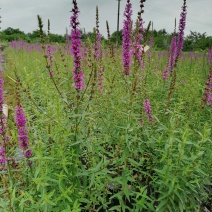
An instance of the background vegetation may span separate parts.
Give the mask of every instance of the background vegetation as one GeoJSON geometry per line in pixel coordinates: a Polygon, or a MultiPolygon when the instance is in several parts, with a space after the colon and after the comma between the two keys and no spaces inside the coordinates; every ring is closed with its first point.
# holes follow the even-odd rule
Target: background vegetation
{"type": "MultiPolygon", "coordinates": [[[[18,29],[9,28],[1,32],[4,42],[11,41],[5,47],[0,59],[3,71],[0,76],[1,111],[5,102],[9,107],[9,113],[7,117],[0,111],[1,160],[0,181],[0,211],[25,212],[29,211],[52,212],[93,212],[97,211],[150,212],[186,212],[212,211],[212,98],[212,50],[208,48],[211,44],[211,37],[194,32],[185,38],[185,48],[191,52],[180,52],[181,47],[170,50],[171,37],[175,34],[170,35],[164,30],[146,32],[142,42],[151,45],[147,52],[139,48],[141,43],[136,46],[125,45],[130,63],[125,59],[125,64],[130,66],[130,74],[124,74],[122,57],[124,52],[119,48],[114,48],[116,33],[112,34],[110,39],[100,41],[98,26],[98,7],[97,14],[96,28],[93,33],[83,33],[81,43],[77,29],[78,23],[76,19],[78,12],[77,4],[74,0],[72,23],[71,40],[66,36],[53,35],[42,31],[42,19],[38,16],[40,29],[26,35],[18,29]],[[79,89],[75,84],[80,80],[85,82],[85,88],[79,89]],[[170,55],[175,56],[175,63],[170,69],[170,55]],[[23,110],[23,114],[17,118],[17,106],[23,110]],[[23,141],[27,138],[28,143],[23,150],[23,141]],[[143,56],[138,58],[136,54],[140,49],[143,56]],[[24,155],[25,151],[30,151],[29,156],[24,155]],[[166,69],[167,78],[163,77],[166,69]]],[[[185,0],[180,25],[184,26],[186,2],[185,0]]],[[[178,36],[177,44],[182,44],[183,37],[178,36]]],[[[118,35],[120,45],[122,40],[121,30],[118,35]]],[[[140,35],[137,27],[135,42],[140,35]]],[[[178,35],[183,36],[183,27],[178,35]]],[[[131,5],[128,0],[128,10],[131,5]]],[[[141,1],[142,10],[144,1],[141,1]]],[[[131,22],[126,21],[129,27],[131,22]]],[[[173,41],[172,46],[177,45],[173,41]]]]}
{"type": "MultiPolygon", "coordinates": [[[[185,37],[183,51],[204,51],[208,49],[208,48],[212,46],[212,36],[209,36],[205,33],[202,34],[197,32],[190,31],[190,34],[185,37]]],[[[6,28],[0,32],[0,37],[2,41],[6,41],[9,42],[15,40],[21,39],[24,40],[29,43],[34,43],[39,41],[40,37],[39,30],[34,30],[33,32],[29,33],[25,33],[19,29],[14,29],[10,27],[6,28]]],[[[167,50],[169,47],[170,42],[173,35],[173,33],[169,34],[165,29],[162,29],[158,31],[157,30],[149,31],[149,38],[154,36],[153,48],[156,50],[167,50]]],[[[66,42],[66,35],[62,35],[54,34],[50,33],[49,37],[51,42],[64,43],[66,42]]],[[[90,38],[91,42],[95,43],[95,33],[91,32],[85,32],[81,29],[82,35],[82,41],[84,41],[88,38],[90,38]]],[[[117,32],[113,32],[111,35],[111,42],[116,43],[117,36],[117,32]]],[[[122,31],[121,29],[118,33],[118,42],[120,46],[122,42],[122,31]]],[[[108,41],[103,36],[102,41],[103,43],[107,43],[108,41]]],[[[44,32],[44,36],[48,36],[45,34],[44,32]]]]}

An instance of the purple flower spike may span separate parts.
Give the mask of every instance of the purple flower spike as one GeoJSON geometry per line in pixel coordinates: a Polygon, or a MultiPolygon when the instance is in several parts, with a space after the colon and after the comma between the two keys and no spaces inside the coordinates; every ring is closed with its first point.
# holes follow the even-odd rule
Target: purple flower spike
{"type": "Polygon", "coordinates": [[[84,79],[84,75],[82,70],[81,69],[81,46],[82,44],[80,39],[81,37],[81,33],[78,28],[79,24],[78,19],[79,10],[77,6],[76,0],[73,0],[74,8],[72,9],[72,13],[73,13],[70,19],[71,33],[71,43],[72,41],[71,48],[71,53],[73,54],[74,60],[74,70],[71,72],[74,74],[73,78],[75,85],[75,89],[78,90],[84,90],[85,88],[84,79]]]}
{"type": "Polygon", "coordinates": [[[27,119],[26,121],[25,114],[23,109],[19,104],[15,109],[15,117],[16,125],[18,129],[18,138],[20,146],[23,151],[23,153],[26,158],[30,158],[32,156],[32,152],[29,148],[28,131],[26,124],[27,124],[27,119]]]}
{"type": "Polygon", "coordinates": [[[167,79],[168,78],[168,74],[170,71],[171,73],[175,64],[176,48],[176,36],[175,36],[172,38],[171,45],[169,59],[168,63],[166,67],[163,72],[163,79],[167,79]]]}
{"type": "Polygon", "coordinates": [[[124,75],[129,75],[130,73],[130,63],[131,63],[130,59],[130,55],[131,37],[131,25],[132,7],[132,3],[131,5],[130,0],[128,0],[125,8],[124,17],[125,15],[124,25],[122,33],[123,37],[122,46],[122,56],[124,72],[124,75]]]}
{"type": "Polygon", "coordinates": [[[1,163],[3,170],[5,165],[6,164],[7,160],[5,156],[5,151],[4,146],[5,145],[1,144],[0,149],[0,165],[1,163]]]}
{"type": "Polygon", "coordinates": [[[49,72],[51,79],[54,75],[54,71],[52,70],[50,70],[52,68],[53,62],[53,55],[52,57],[53,48],[48,44],[46,48],[46,54],[48,58],[48,64],[47,65],[49,69],[50,71],[50,74],[49,72]]]}
{"type": "Polygon", "coordinates": [[[151,122],[152,120],[152,112],[150,104],[150,102],[147,98],[145,101],[144,99],[144,106],[145,112],[149,121],[151,122]]]}
{"type": "Polygon", "coordinates": [[[208,57],[207,60],[208,58],[208,63],[211,64],[212,64],[212,49],[211,47],[208,51],[208,57]]]}
{"type": "Polygon", "coordinates": [[[184,40],[184,33],[186,22],[186,13],[187,15],[186,8],[187,8],[186,4],[186,0],[184,0],[184,3],[182,7],[182,11],[180,16],[179,27],[179,31],[177,37],[175,36],[172,38],[170,52],[169,60],[167,65],[163,72],[163,79],[167,79],[169,73],[172,73],[173,69],[176,65],[182,49],[183,48],[184,40]]]}
{"type": "Polygon", "coordinates": [[[75,83],[75,86],[76,90],[84,90],[85,88],[85,87],[84,83],[81,82],[84,82],[84,74],[83,74],[82,70],[78,70],[77,74],[75,70],[72,72],[74,75],[73,79],[75,83]]]}
{"type": "Polygon", "coordinates": [[[96,41],[94,45],[94,54],[96,58],[96,60],[99,60],[100,56],[100,47],[101,37],[102,37],[100,33],[98,32],[96,36],[96,41]]]}
{"type": "Polygon", "coordinates": [[[97,79],[98,81],[99,90],[102,95],[103,93],[103,88],[104,74],[104,68],[102,67],[100,67],[100,71],[99,71],[97,79]]]}
{"type": "Polygon", "coordinates": [[[163,78],[164,80],[168,78],[168,68],[166,67],[163,72],[163,78]]]}
{"type": "Polygon", "coordinates": [[[204,101],[208,106],[212,106],[212,66],[211,64],[211,69],[208,75],[208,77],[206,81],[206,83],[204,95],[204,101]]]}
{"type": "Polygon", "coordinates": [[[177,45],[176,56],[176,60],[177,60],[183,47],[184,41],[184,33],[186,22],[186,15],[187,13],[186,8],[187,8],[186,4],[186,0],[184,0],[184,3],[182,7],[182,11],[180,16],[179,29],[177,40],[177,45]]]}
{"type": "Polygon", "coordinates": [[[143,65],[142,56],[143,48],[141,44],[142,39],[143,41],[143,36],[141,32],[144,30],[143,23],[143,21],[140,17],[138,20],[138,32],[135,38],[135,42],[134,40],[133,45],[134,48],[132,52],[130,52],[134,55],[141,65],[141,66],[143,65]]]}

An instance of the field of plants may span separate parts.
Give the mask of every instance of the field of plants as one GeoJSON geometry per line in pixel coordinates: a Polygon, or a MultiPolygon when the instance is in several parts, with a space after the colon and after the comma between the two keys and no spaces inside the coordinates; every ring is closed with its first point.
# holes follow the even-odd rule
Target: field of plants
{"type": "MultiPolygon", "coordinates": [[[[76,0],[73,0],[70,22],[71,31],[65,45],[53,43],[43,37],[44,29],[42,18],[38,16],[41,39],[40,43],[29,44],[21,40],[11,42],[2,49],[0,56],[1,69],[0,74],[0,134],[1,138],[0,149],[0,212],[38,211],[42,212],[119,211],[131,212],[154,211],[163,212],[212,211],[212,81],[212,48],[205,52],[182,52],[184,31],[186,23],[187,6],[184,0],[180,15],[179,28],[175,29],[169,50],[162,52],[155,51],[152,47],[155,38],[147,36],[151,25],[144,26],[142,17],[145,0],[141,0],[136,23],[131,24],[132,6],[129,0],[127,1],[124,16],[122,46],[116,48],[110,40],[109,23],[106,24],[108,32],[108,43],[103,45],[99,28],[98,6],[96,12],[95,44],[88,40],[82,44],[80,38],[79,21],[80,15],[76,0]],[[6,115],[7,104],[9,108],[6,115]]],[[[48,34],[50,31],[50,22],[48,22],[48,34]]]]}

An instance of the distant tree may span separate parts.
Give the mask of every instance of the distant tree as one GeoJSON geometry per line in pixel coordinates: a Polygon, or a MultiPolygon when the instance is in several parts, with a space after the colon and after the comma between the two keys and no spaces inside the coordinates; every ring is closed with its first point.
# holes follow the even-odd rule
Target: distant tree
{"type": "Polygon", "coordinates": [[[8,42],[15,40],[22,39],[26,39],[26,36],[24,32],[19,29],[16,29],[9,27],[8,28],[2,31],[1,34],[1,39],[3,40],[10,41],[8,42]]]}
{"type": "Polygon", "coordinates": [[[206,32],[202,33],[203,34],[196,32],[190,31],[190,35],[187,36],[187,39],[190,40],[195,43],[196,42],[199,40],[203,39],[207,37],[206,32]]]}
{"type": "MultiPolygon", "coordinates": [[[[191,30],[189,35],[185,37],[183,51],[199,51],[206,50],[211,47],[212,47],[212,37],[207,35],[206,33],[201,33],[193,31],[192,32],[191,30]]],[[[0,31],[0,34],[1,40],[10,41],[8,42],[15,40],[22,39],[28,42],[35,42],[40,41],[40,34],[39,30],[35,30],[30,33],[25,34],[24,32],[17,28],[8,27],[7,29],[0,31]]],[[[171,33],[169,34],[165,29],[155,30],[149,30],[148,34],[147,43],[151,36],[152,38],[153,36],[153,48],[156,50],[168,50],[171,42],[171,38],[175,35],[175,33],[171,33]]],[[[95,41],[96,37],[95,28],[93,32],[87,32],[87,33],[83,30],[81,30],[81,38],[83,42],[86,42],[88,38],[93,44],[95,41]]],[[[66,41],[66,35],[61,35],[50,33],[49,38],[50,42],[65,43],[66,41]]],[[[116,43],[117,36],[118,34],[118,43],[120,47],[122,43],[122,30],[119,31],[116,31],[111,34],[111,41],[115,43],[116,43]]],[[[102,43],[107,45],[108,41],[103,36],[101,40],[102,43]]],[[[48,42],[46,33],[44,33],[44,37],[48,42]]]]}
{"type": "Polygon", "coordinates": [[[65,43],[66,39],[66,36],[65,35],[61,36],[63,35],[54,34],[50,33],[49,38],[50,42],[65,43]]]}
{"type": "MultiPolygon", "coordinates": [[[[28,33],[27,36],[32,40],[36,40],[40,39],[40,30],[35,30],[33,31],[31,32],[33,33],[28,33]]],[[[46,35],[44,32],[44,37],[46,37],[46,35]]]]}
{"type": "Polygon", "coordinates": [[[2,31],[5,35],[9,35],[18,34],[24,35],[26,34],[22,31],[19,30],[21,29],[16,29],[10,27],[6,28],[6,29],[2,31]]]}
{"type": "Polygon", "coordinates": [[[185,51],[193,51],[194,48],[193,45],[192,41],[186,38],[184,42],[183,49],[185,51]]]}
{"type": "Polygon", "coordinates": [[[183,50],[186,51],[193,51],[204,50],[212,46],[212,37],[207,36],[206,32],[202,33],[203,34],[196,32],[190,31],[190,33],[185,39],[184,46],[183,50]]]}
{"type": "Polygon", "coordinates": [[[115,43],[116,43],[117,35],[118,33],[118,45],[121,45],[122,43],[122,30],[118,31],[117,33],[117,31],[113,32],[111,36],[111,41],[115,43]]]}
{"type": "Polygon", "coordinates": [[[164,29],[162,29],[158,31],[157,34],[160,35],[167,35],[168,34],[166,30],[164,29]]]}

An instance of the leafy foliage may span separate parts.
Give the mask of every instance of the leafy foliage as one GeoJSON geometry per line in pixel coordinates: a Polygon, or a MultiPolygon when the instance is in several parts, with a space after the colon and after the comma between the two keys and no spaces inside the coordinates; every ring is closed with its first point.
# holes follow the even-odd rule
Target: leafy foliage
{"type": "MultiPolygon", "coordinates": [[[[201,33],[191,31],[190,34],[185,37],[185,40],[183,50],[186,51],[195,51],[206,50],[212,46],[212,38],[211,36],[207,36],[206,33],[201,34],[201,33]]],[[[33,32],[29,33],[26,34],[18,29],[14,29],[10,27],[6,28],[8,29],[3,30],[0,33],[0,37],[3,41],[7,41],[9,42],[15,40],[21,39],[32,43],[38,41],[39,41],[40,37],[39,30],[34,30],[33,32]]],[[[170,44],[173,33],[169,34],[165,29],[160,29],[162,30],[154,30],[149,32],[149,37],[154,37],[153,49],[157,50],[167,50],[170,44]]],[[[60,43],[65,43],[66,41],[66,35],[62,35],[54,34],[50,33],[50,41],[60,43]]],[[[82,35],[82,41],[86,42],[85,41],[89,38],[94,44],[95,40],[95,33],[91,32],[85,32],[81,31],[82,35]]],[[[117,32],[113,32],[111,35],[111,39],[110,40],[114,43],[116,43],[117,36],[117,32]]],[[[121,29],[118,33],[118,42],[119,46],[121,45],[122,41],[122,31],[121,29]]],[[[102,42],[104,43],[108,43],[107,38],[106,40],[103,36],[102,38],[102,42]]]]}
{"type": "MultiPolygon", "coordinates": [[[[45,60],[39,52],[34,51],[30,53],[24,49],[14,50],[9,48],[4,52],[8,55],[5,70],[6,89],[10,93],[14,91],[11,85],[16,79],[16,74],[20,79],[21,85],[20,90],[22,104],[26,111],[29,123],[30,142],[33,153],[31,168],[27,167],[26,161],[22,158],[18,157],[16,129],[13,123],[12,110],[9,118],[10,130],[12,136],[12,147],[9,154],[15,158],[15,163],[12,167],[12,182],[1,187],[2,191],[7,187],[10,200],[7,195],[0,196],[7,201],[0,201],[0,207],[4,208],[8,205],[8,210],[29,211],[82,211],[110,211],[194,211],[200,208],[201,203],[207,200],[208,193],[206,189],[211,183],[212,142],[211,125],[212,127],[211,108],[200,109],[199,105],[209,67],[203,55],[195,55],[199,60],[191,60],[191,56],[187,54],[181,57],[177,68],[178,78],[175,93],[168,109],[166,103],[169,88],[168,83],[162,79],[162,71],[168,58],[167,54],[152,52],[151,57],[154,62],[146,63],[145,73],[148,73],[145,89],[151,101],[153,113],[153,120],[151,124],[143,114],[141,106],[144,97],[137,91],[132,98],[131,88],[134,77],[123,78],[119,73],[120,65],[120,52],[116,52],[115,60],[111,60],[109,56],[103,58],[105,72],[104,93],[99,93],[97,84],[91,98],[92,83],[88,85],[82,99],[78,102],[74,85],[71,81],[72,75],[69,69],[72,65],[70,53],[66,53],[62,61],[60,51],[54,51],[54,79],[62,95],[57,92],[45,67],[45,60]],[[205,74],[201,71],[204,64],[205,74]],[[139,122],[142,115],[143,124],[139,122]],[[14,70],[13,63],[17,64],[14,70]],[[112,84],[114,76],[116,81],[112,84]],[[6,87],[9,82],[11,87],[6,87]],[[160,67],[157,71],[156,66],[160,67]]],[[[83,68],[87,82],[94,79],[90,69],[86,64],[90,63],[89,54],[82,60],[83,68]]],[[[110,54],[107,45],[104,49],[104,55],[110,54]]],[[[94,70],[98,71],[96,62],[92,58],[94,70]]],[[[6,179],[6,173],[2,172],[2,179],[6,179]]],[[[66,47],[60,46],[65,53],[66,47]]],[[[139,86],[145,86],[141,81],[139,86]]]]}

